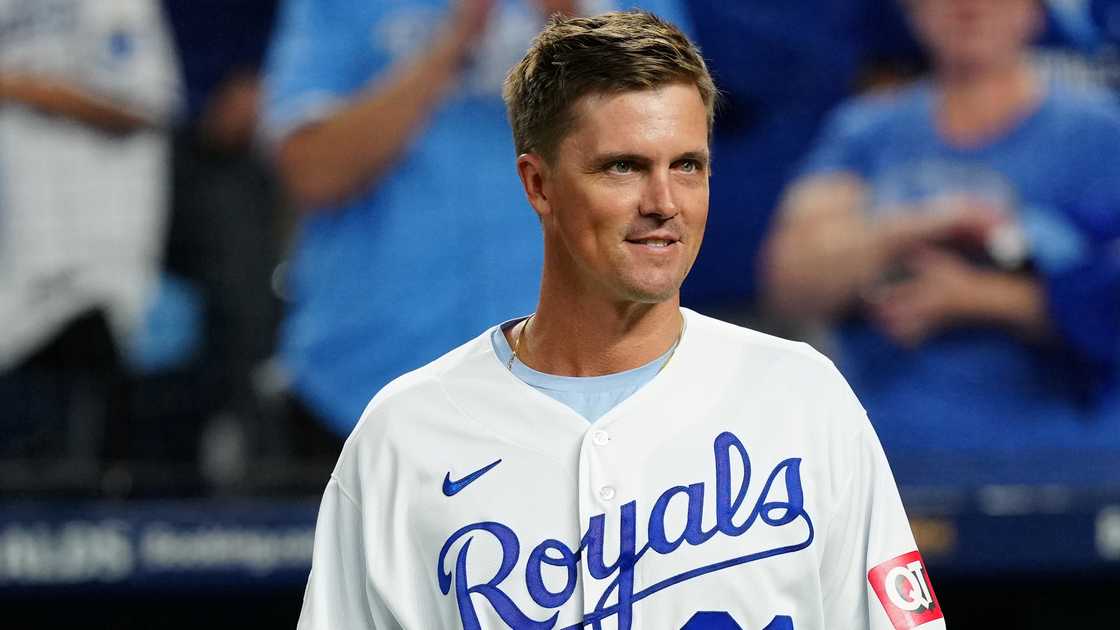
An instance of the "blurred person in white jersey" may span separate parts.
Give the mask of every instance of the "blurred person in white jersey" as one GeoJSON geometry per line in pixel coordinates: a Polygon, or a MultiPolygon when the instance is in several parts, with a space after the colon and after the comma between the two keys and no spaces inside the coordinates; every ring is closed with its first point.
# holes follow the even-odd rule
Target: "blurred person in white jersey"
{"type": "MultiPolygon", "coordinates": [[[[156,279],[166,212],[168,135],[165,128],[177,107],[179,75],[174,48],[156,0],[0,0],[0,398],[3,404],[4,451],[40,456],[57,450],[63,437],[62,418],[105,416],[105,391],[119,366],[121,351],[141,318],[156,279]]],[[[84,435],[86,448],[96,448],[98,428],[84,435]]]]}

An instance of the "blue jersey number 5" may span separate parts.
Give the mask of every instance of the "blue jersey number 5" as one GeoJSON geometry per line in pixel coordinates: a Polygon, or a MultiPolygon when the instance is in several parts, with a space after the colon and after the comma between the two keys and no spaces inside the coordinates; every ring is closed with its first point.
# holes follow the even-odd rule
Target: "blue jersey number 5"
{"type": "MultiPolygon", "coordinates": [[[[697,612],[680,630],[743,630],[727,612],[705,612],[697,612]]],[[[794,630],[791,617],[782,615],[775,617],[763,630],[794,630]]]]}

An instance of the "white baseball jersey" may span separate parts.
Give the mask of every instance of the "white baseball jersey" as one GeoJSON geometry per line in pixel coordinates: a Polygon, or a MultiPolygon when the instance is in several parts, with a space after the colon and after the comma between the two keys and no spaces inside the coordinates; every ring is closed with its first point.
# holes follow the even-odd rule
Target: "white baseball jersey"
{"type": "MultiPolygon", "coordinates": [[[[0,371],[17,363],[84,310],[103,307],[118,337],[125,337],[141,315],[158,269],[166,213],[168,141],[166,133],[150,129],[119,135],[15,103],[0,101],[0,331],[0,371]]],[[[172,41],[157,0],[0,0],[0,73],[34,77],[74,86],[120,105],[157,124],[168,121],[179,98],[179,72],[172,41]]]]}
{"type": "Polygon", "coordinates": [[[683,309],[688,325],[674,357],[654,380],[593,423],[514,377],[494,354],[489,331],[429,365],[395,380],[373,399],[347,443],[327,487],[318,519],[313,563],[299,626],[303,630],[350,628],[469,629],[542,628],[782,630],[944,628],[942,614],[917,551],[888,464],[861,406],[832,364],[809,347],[733,326],[683,309]]]}

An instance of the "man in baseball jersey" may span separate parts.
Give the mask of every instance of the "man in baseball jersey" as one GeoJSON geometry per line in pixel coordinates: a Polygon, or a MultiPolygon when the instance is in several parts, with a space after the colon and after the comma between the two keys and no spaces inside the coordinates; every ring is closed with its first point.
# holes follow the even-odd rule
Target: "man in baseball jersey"
{"type": "Polygon", "coordinates": [[[545,253],[539,303],[535,314],[494,327],[438,360],[391,383],[373,399],[345,446],[325,493],[318,520],[313,565],[299,623],[302,629],[369,628],[763,629],[944,628],[943,616],[910,532],[887,462],[862,409],[832,364],[808,347],[732,326],[680,308],[677,294],[701,244],[707,212],[710,134],[716,90],[697,50],[678,29],[646,13],[630,12],[587,18],[553,18],[507,79],[505,93],[524,191],[542,226],[545,253]]]}

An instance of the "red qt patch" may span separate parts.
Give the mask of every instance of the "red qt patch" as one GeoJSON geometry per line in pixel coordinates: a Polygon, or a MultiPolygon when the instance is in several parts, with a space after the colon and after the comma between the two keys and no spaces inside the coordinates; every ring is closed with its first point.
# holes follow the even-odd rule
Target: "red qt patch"
{"type": "Polygon", "coordinates": [[[882,563],[870,570],[868,574],[868,579],[896,630],[905,630],[919,627],[930,622],[944,617],[918,551],[913,551],[882,563]]]}

